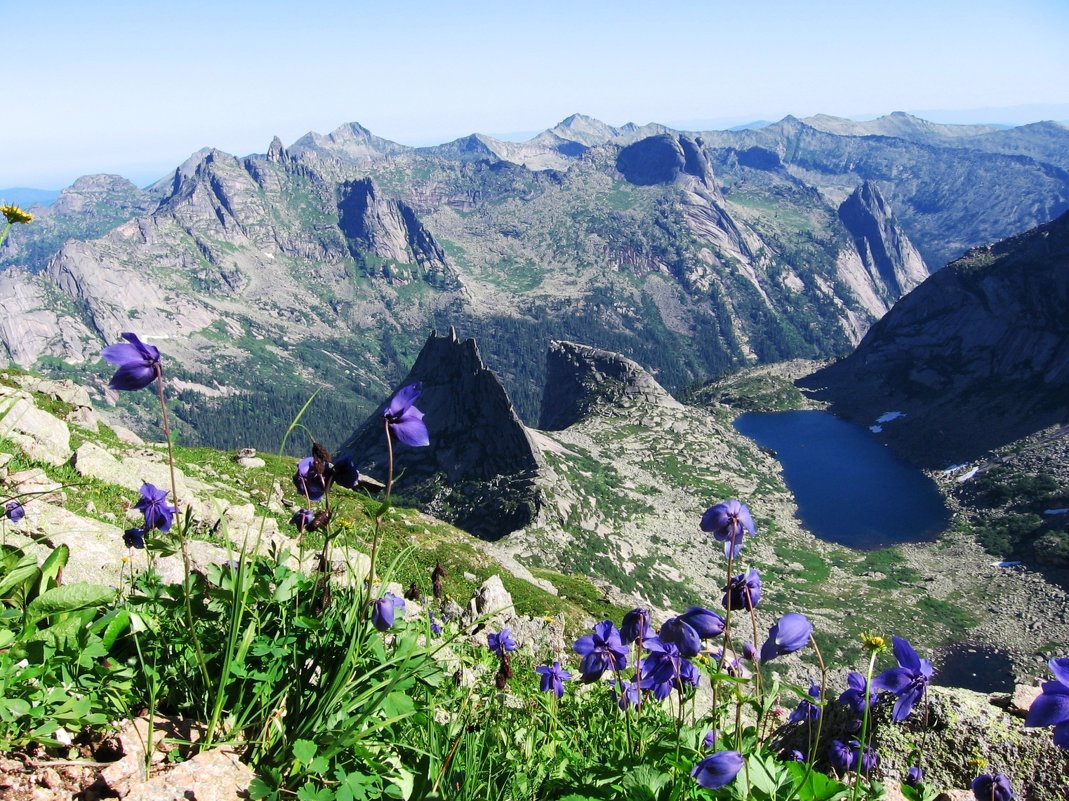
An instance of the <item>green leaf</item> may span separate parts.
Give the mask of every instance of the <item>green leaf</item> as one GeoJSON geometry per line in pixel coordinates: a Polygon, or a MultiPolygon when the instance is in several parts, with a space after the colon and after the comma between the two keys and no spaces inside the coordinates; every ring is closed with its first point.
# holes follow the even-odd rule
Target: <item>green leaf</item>
{"type": "Polygon", "coordinates": [[[254,801],[263,801],[263,799],[277,799],[278,793],[260,777],[256,777],[250,782],[248,790],[250,798],[254,801]]]}
{"type": "Polygon", "coordinates": [[[56,587],[47,591],[36,598],[28,605],[25,625],[29,626],[46,617],[105,604],[113,600],[116,594],[116,589],[101,585],[79,583],[56,587]]]}
{"type": "Polygon", "coordinates": [[[301,764],[306,766],[310,764],[318,749],[316,743],[306,739],[299,739],[294,742],[292,750],[294,756],[301,764]]]}
{"type": "Polygon", "coordinates": [[[317,788],[312,781],[308,781],[299,788],[297,792],[297,797],[299,801],[332,801],[334,794],[331,789],[324,787],[317,788]]]}
{"type": "Polygon", "coordinates": [[[31,704],[23,699],[16,699],[0,698],[0,719],[9,720],[13,720],[29,713],[31,709],[31,704]]]}
{"type": "Polygon", "coordinates": [[[382,706],[383,714],[388,718],[397,718],[412,715],[415,711],[415,705],[412,699],[404,693],[400,692],[390,692],[383,701],[382,706]]]}
{"type": "Polygon", "coordinates": [[[42,594],[52,586],[55,586],[55,582],[61,570],[68,562],[70,551],[67,544],[63,544],[53,550],[46,559],[41,568],[41,576],[38,585],[38,595],[42,594]]]}
{"type": "Polygon", "coordinates": [[[27,554],[21,558],[6,576],[0,582],[0,598],[8,597],[9,592],[27,582],[35,582],[40,573],[35,556],[27,554]]]}
{"type": "Polygon", "coordinates": [[[825,775],[819,771],[813,770],[806,776],[807,767],[804,763],[792,762],[787,764],[787,769],[798,784],[804,780],[798,791],[798,801],[834,801],[846,797],[849,791],[846,785],[825,775]]]}
{"type": "Polygon", "coordinates": [[[131,614],[125,607],[109,611],[92,625],[91,630],[96,634],[100,635],[103,645],[109,650],[114,643],[127,629],[131,628],[131,614]]]}

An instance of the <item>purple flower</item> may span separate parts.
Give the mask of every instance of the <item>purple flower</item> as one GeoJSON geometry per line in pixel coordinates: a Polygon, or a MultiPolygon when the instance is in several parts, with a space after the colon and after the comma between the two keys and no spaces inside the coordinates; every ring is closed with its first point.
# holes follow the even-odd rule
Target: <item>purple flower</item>
{"type": "Polygon", "coordinates": [[[25,513],[24,508],[20,502],[16,500],[5,502],[4,509],[4,517],[14,523],[18,523],[24,517],[25,513]]]}
{"type": "Polygon", "coordinates": [[[372,622],[376,629],[383,632],[389,629],[394,625],[396,613],[398,609],[403,612],[406,606],[405,601],[391,592],[387,592],[379,599],[374,602],[372,612],[372,622]]]}
{"type": "Polygon", "coordinates": [[[423,413],[413,405],[420,395],[422,390],[422,384],[418,382],[400,389],[393,397],[388,407],[384,413],[384,418],[387,422],[392,433],[402,442],[413,447],[429,446],[429,436],[426,426],[423,422],[423,413]]]}
{"type": "Polygon", "coordinates": [[[176,508],[166,503],[167,491],[146,482],[142,486],[140,491],[141,497],[134,506],[144,514],[145,530],[156,529],[166,533],[170,530],[176,508]]]}
{"type": "Polygon", "coordinates": [[[742,649],[742,658],[753,662],[758,655],[758,653],[755,646],[748,641],[744,641],[742,649]]]}
{"type": "Polygon", "coordinates": [[[551,666],[541,665],[535,668],[535,671],[541,675],[540,689],[543,692],[555,692],[558,698],[562,697],[564,693],[563,682],[571,679],[571,675],[567,670],[563,669],[559,661],[554,661],[551,666]]]}
{"type": "Polygon", "coordinates": [[[918,766],[911,766],[908,770],[903,782],[907,785],[913,787],[918,787],[923,781],[924,775],[922,769],[918,766]]]}
{"type": "Polygon", "coordinates": [[[127,391],[138,390],[148,386],[159,375],[160,363],[160,352],[156,347],[142,343],[134,333],[125,332],[120,335],[130,344],[116,344],[105,347],[101,353],[102,359],[119,368],[110,380],[109,385],[112,389],[127,391]]]}
{"type": "Polygon", "coordinates": [[[610,621],[606,620],[593,626],[593,634],[581,637],[573,644],[573,650],[582,656],[580,667],[583,682],[588,683],[599,679],[605,670],[621,671],[626,668],[628,649],[622,642],[619,632],[610,621]]]}
{"type": "Polygon", "coordinates": [[[355,489],[360,480],[360,474],[353,460],[350,456],[343,456],[334,463],[332,471],[333,482],[347,489],[355,489]]]}
{"type": "Polygon", "coordinates": [[[696,656],[701,650],[701,642],[698,632],[680,617],[674,617],[669,619],[662,625],[658,635],[661,642],[673,644],[683,656],[690,657],[696,656]]]}
{"type": "Polygon", "coordinates": [[[710,789],[717,789],[725,786],[732,782],[743,767],[744,759],[741,754],[735,751],[722,751],[711,755],[700,761],[692,770],[692,775],[701,786],[710,789]]]}
{"type": "Polygon", "coordinates": [[[849,744],[835,738],[830,745],[828,751],[828,759],[829,763],[840,775],[849,772],[855,764],[856,754],[853,744],[859,742],[855,740],[851,740],[849,744]]]}
{"type": "Polygon", "coordinates": [[[759,660],[763,663],[769,661],[777,656],[788,654],[800,650],[808,641],[812,631],[812,626],[804,615],[797,613],[788,613],[770,628],[768,638],[761,648],[759,660]]]}
{"type": "Polygon", "coordinates": [[[875,750],[872,746],[866,746],[862,751],[860,743],[856,740],[851,740],[850,743],[855,749],[855,760],[860,759],[860,765],[861,773],[868,776],[880,763],[879,757],[875,750]]]}
{"type": "Polygon", "coordinates": [[[1056,745],[1069,749],[1069,657],[1052,658],[1048,664],[1056,680],[1042,684],[1042,694],[1035,699],[1030,707],[1024,726],[1033,727],[1053,726],[1053,740],[1056,745]]]}
{"type": "Polygon", "coordinates": [[[866,700],[865,688],[866,680],[862,674],[855,672],[850,672],[847,677],[848,689],[842,693],[838,699],[839,703],[847,705],[858,715],[863,715],[867,706],[871,705],[872,699],[872,690],[871,686],[866,700]]]}
{"type": "Polygon", "coordinates": [[[323,477],[316,466],[314,457],[306,457],[298,461],[297,471],[293,478],[294,484],[299,494],[312,502],[320,501],[324,496],[326,489],[323,477]]]}
{"type": "Polygon", "coordinates": [[[1010,784],[1010,780],[1005,774],[997,774],[993,776],[986,774],[981,774],[975,778],[971,784],[971,788],[977,801],[1009,801],[1015,797],[1010,784]]]}
{"type": "Polygon", "coordinates": [[[517,650],[517,645],[512,637],[510,628],[505,628],[499,633],[488,633],[488,646],[490,651],[499,657],[503,657],[505,652],[511,652],[517,650]]]}
{"type": "Polygon", "coordinates": [[[315,513],[311,510],[302,508],[296,511],[291,518],[289,524],[295,526],[302,532],[308,529],[314,523],[315,513]]]}
{"type": "Polygon", "coordinates": [[[125,546],[140,549],[145,549],[145,529],[135,528],[124,531],[123,541],[125,546]]]}
{"type": "Polygon", "coordinates": [[[743,535],[756,536],[755,527],[749,509],[735,498],[713,506],[704,513],[700,523],[701,530],[712,533],[715,540],[725,543],[725,557],[734,558],[741,552],[743,535]]]}
{"type": "Polygon", "coordinates": [[[442,627],[437,620],[433,611],[428,610],[428,615],[431,633],[435,636],[441,634],[442,627]]]}
{"type": "Polygon", "coordinates": [[[613,696],[622,712],[627,710],[627,709],[640,706],[641,702],[641,695],[638,683],[624,679],[620,679],[612,688],[613,696]],[[617,696],[617,684],[619,689],[619,693],[617,696]]]}
{"type": "Polygon", "coordinates": [[[650,623],[650,613],[648,609],[642,608],[635,608],[624,615],[620,631],[622,643],[629,645],[637,640],[643,640],[652,634],[650,623]]]}
{"type": "Polygon", "coordinates": [[[705,640],[719,636],[724,630],[725,622],[719,615],[703,607],[691,606],[679,618],[693,628],[697,633],[700,639],[705,640]]]}
{"type": "Polygon", "coordinates": [[[777,758],[782,761],[806,762],[806,757],[800,750],[794,749],[783,749],[777,754],[777,758]]]}
{"type": "Polygon", "coordinates": [[[641,662],[639,685],[641,689],[651,689],[656,700],[661,700],[669,695],[672,689],[678,689],[681,693],[685,685],[697,686],[700,674],[696,667],[684,657],[679,646],[656,637],[643,642],[649,653],[641,662]]]}
{"type": "Polygon", "coordinates": [[[746,573],[733,577],[725,588],[722,603],[725,608],[751,610],[759,603],[761,596],[761,582],[759,572],[751,567],[746,573]]]}
{"type": "Polygon", "coordinates": [[[894,722],[900,722],[906,718],[914,705],[923,695],[932,675],[933,669],[930,660],[921,660],[911,645],[905,639],[893,636],[893,651],[899,664],[898,668],[889,669],[873,679],[872,688],[878,691],[888,691],[897,696],[892,715],[894,722]]]}
{"type": "MultiPolygon", "coordinates": [[[[793,723],[805,721],[810,721],[819,719],[821,712],[820,707],[812,702],[809,698],[804,698],[799,703],[797,707],[791,713],[788,720],[793,723]]],[[[809,696],[813,699],[819,702],[821,698],[819,687],[811,682],[809,690],[809,696]]]]}
{"type": "Polygon", "coordinates": [[[719,730],[713,729],[707,732],[706,732],[702,739],[702,745],[704,749],[709,750],[713,749],[720,734],[719,730]]]}

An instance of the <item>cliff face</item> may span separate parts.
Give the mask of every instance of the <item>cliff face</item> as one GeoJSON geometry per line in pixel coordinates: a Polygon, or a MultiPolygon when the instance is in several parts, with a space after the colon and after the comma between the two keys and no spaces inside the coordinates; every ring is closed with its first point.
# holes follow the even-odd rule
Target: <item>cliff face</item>
{"type": "MultiPolygon", "coordinates": [[[[497,377],[485,366],[474,339],[460,341],[452,328],[444,337],[432,332],[412,368],[398,388],[420,381],[424,388],[415,406],[423,412],[431,445],[415,449],[395,442],[396,469],[401,471],[397,484],[398,492],[420,499],[430,511],[485,539],[496,539],[529,523],[537,515],[541,500],[535,483],[541,463],[539,452],[530,434],[519,419],[497,377]]],[[[383,479],[386,475],[387,453],[382,417],[388,401],[369,417],[343,446],[366,471],[383,479]]]]}
{"type": "Polygon", "coordinates": [[[639,402],[643,402],[673,408],[681,408],[680,404],[656,382],[648,372],[634,361],[615,353],[571,342],[553,341],[549,347],[546,360],[547,376],[538,428],[547,431],[563,430],[598,411],[611,408],[622,409],[639,402]]]}
{"type": "Polygon", "coordinates": [[[852,238],[864,273],[860,276],[840,273],[869,311],[879,317],[898,299],[918,285],[928,276],[929,272],[922,258],[896,220],[889,205],[874,182],[864,181],[839,207],[838,216],[852,238]]]}
{"type": "Polygon", "coordinates": [[[854,354],[802,381],[820,397],[833,401],[833,411],[868,423],[884,411],[904,411],[907,416],[887,426],[889,442],[920,463],[935,467],[965,460],[1069,418],[1069,213],[1019,236],[982,248],[976,248],[931,277],[904,298],[866,334],[854,354]]]}

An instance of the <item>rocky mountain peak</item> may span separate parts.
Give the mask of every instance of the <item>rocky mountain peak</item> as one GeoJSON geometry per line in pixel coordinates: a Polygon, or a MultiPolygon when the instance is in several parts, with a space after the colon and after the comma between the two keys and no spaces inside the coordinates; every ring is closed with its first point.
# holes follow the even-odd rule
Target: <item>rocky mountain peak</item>
{"type": "MultiPolygon", "coordinates": [[[[400,472],[397,490],[422,500],[432,512],[483,538],[494,540],[531,522],[541,505],[534,485],[541,462],[539,452],[496,375],[485,366],[475,339],[460,340],[452,327],[445,336],[432,331],[409,372],[398,388],[420,381],[423,390],[415,405],[423,412],[431,445],[418,449],[395,443],[395,456],[400,472]]],[[[382,416],[388,404],[384,402],[343,446],[362,469],[382,478],[386,475],[387,452],[382,416]]]]}
{"type": "Polygon", "coordinates": [[[642,403],[679,408],[680,404],[639,364],[619,354],[589,346],[565,341],[552,341],[547,352],[546,382],[539,421],[539,428],[547,431],[562,430],[582,420],[600,408],[608,406],[624,407],[642,403]]]}
{"type": "MultiPolygon", "coordinates": [[[[874,182],[866,180],[862,182],[838,208],[839,218],[852,237],[866,275],[866,280],[859,282],[854,292],[870,293],[874,289],[881,304],[869,310],[880,314],[898,299],[923,281],[930,274],[924,261],[896,220],[890,206],[874,182]]],[[[864,305],[871,307],[871,302],[864,305]]]]}
{"type": "Polygon", "coordinates": [[[457,274],[447,263],[444,251],[408,205],[397,200],[384,198],[370,178],[343,183],[339,188],[340,198],[338,203],[339,225],[353,256],[364,263],[367,269],[380,273],[393,283],[407,283],[418,278],[437,286],[455,286],[459,283],[457,274]]]}
{"type": "Polygon", "coordinates": [[[617,168],[629,182],[641,186],[672,183],[684,176],[695,178],[706,190],[717,191],[711,166],[702,149],[702,142],[683,135],[661,134],[645,138],[623,148],[618,155],[616,164],[617,168]]]}
{"type": "Polygon", "coordinates": [[[285,160],[288,155],[279,137],[274,136],[267,152],[267,160],[275,163],[279,163],[285,160]]]}

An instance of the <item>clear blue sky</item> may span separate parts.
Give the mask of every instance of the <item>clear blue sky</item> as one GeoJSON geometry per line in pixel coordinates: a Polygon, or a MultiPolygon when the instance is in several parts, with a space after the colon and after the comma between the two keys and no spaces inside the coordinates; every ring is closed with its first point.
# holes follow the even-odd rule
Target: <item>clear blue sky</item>
{"type": "Polygon", "coordinates": [[[1069,119],[1069,2],[1065,0],[900,0],[870,4],[861,0],[750,0],[570,2],[471,2],[241,1],[83,0],[0,2],[4,83],[0,138],[0,187],[61,188],[83,173],[113,172],[145,184],[167,173],[197,149],[210,145],[238,155],[265,151],[274,134],[287,145],[311,129],[324,133],[356,120],[380,136],[409,145],[435,144],[476,132],[522,139],[578,111],[612,124],[658,122],[690,129],[818,113],[865,118],[902,109],[939,121],[1027,122],[1046,118],[1069,119]]]}

